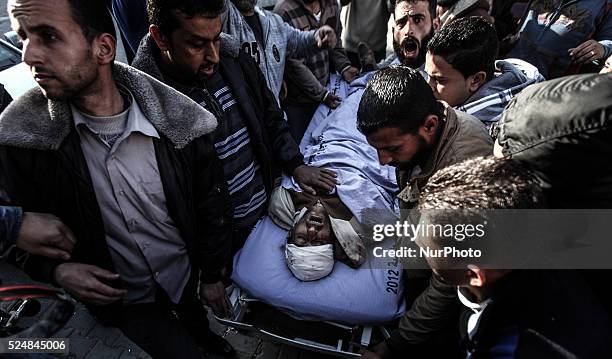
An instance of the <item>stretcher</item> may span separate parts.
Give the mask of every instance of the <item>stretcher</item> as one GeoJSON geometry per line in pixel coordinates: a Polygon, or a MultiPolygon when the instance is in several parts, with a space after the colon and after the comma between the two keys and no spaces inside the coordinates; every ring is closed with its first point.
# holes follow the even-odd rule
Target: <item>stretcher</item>
{"type": "Polygon", "coordinates": [[[229,296],[233,311],[231,318],[215,318],[222,324],[245,333],[256,335],[265,340],[281,343],[298,348],[341,357],[359,357],[358,351],[389,336],[383,325],[395,322],[405,311],[401,270],[398,263],[378,263],[371,257],[358,269],[353,269],[337,261],[330,275],[317,281],[301,282],[292,275],[286,265],[283,251],[287,232],[274,224],[269,218],[265,217],[255,227],[241,250],[234,258],[233,280],[234,288],[229,296]]]}
{"type": "Polygon", "coordinates": [[[385,326],[350,325],[329,321],[314,321],[298,320],[257,299],[250,297],[238,287],[234,287],[229,297],[232,308],[232,314],[230,318],[220,318],[215,316],[216,320],[229,328],[247,335],[255,335],[265,340],[301,349],[342,358],[349,358],[360,357],[359,350],[367,348],[370,344],[389,338],[389,333],[385,326]]]}

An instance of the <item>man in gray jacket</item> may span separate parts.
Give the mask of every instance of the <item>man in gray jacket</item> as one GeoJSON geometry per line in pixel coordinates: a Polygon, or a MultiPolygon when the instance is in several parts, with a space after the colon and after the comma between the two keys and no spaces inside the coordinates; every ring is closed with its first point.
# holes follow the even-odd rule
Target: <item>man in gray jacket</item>
{"type": "Polygon", "coordinates": [[[257,0],[225,0],[227,10],[223,17],[223,24],[222,31],[232,36],[240,42],[241,51],[253,57],[254,61],[258,64],[271,90],[280,106],[279,96],[281,92],[285,67],[286,58],[307,56],[322,49],[335,47],[336,41],[336,35],[333,29],[326,25],[316,30],[306,31],[301,31],[284,22],[280,16],[272,12],[256,6],[257,0]]]}
{"type": "MultiPolygon", "coordinates": [[[[291,131],[296,141],[300,142],[309,124],[312,117],[321,102],[331,108],[336,108],[341,100],[333,93],[326,89],[331,74],[338,72],[346,82],[352,82],[358,74],[359,70],[352,66],[340,41],[338,41],[336,46],[326,51],[321,51],[302,58],[296,57],[288,60],[286,70],[287,95],[282,107],[286,112],[291,131]]],[[[342,37],[342,25],[340,21],[340,10],[336,0],[280,0],[273,10],[293,27],[303,31],[308,31],[328,25],[334,28],[337,36],[342,37]]]]}

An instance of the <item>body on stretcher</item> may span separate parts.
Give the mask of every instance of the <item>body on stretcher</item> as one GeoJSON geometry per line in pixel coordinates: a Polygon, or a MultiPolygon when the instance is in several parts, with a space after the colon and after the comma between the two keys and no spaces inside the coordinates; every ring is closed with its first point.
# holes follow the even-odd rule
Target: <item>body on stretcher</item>
{"type": "MultiPolygon", "coordinates": [[[[337,261],[328,276],[313,282],[302,282],[295,278],[285,263],[284,249],[288,233],[266,216],[256,226],[239,253],[234,257],[233,280],[237,287],[230,297],[235,314],[229,319],[218,319],[221,323],[240,330],[257,334],[265,339],[312,351],[343,357],[359,357],[358,351],[372,343],[386,338],[388,334],[383,325],[397,321],[405,312],[404,290],[402,278],[402,269],[397,260],[377,259],[369,252],[367,261],[357,270],[337,261]]],[[[359,94],[367,82],[367,77],[355,82],[352,88],[337,75],[332,75],[327,89],[343,99],[342,105],[333,111],[323,105],[318,108],[299,147],[308,164],[317,167],[334,169],[342,185],[337,187],[337,195],[358,220],[367,222],[368,208],[375,216],[388,211],[396,214],[395,195],[398,189],[394,171],[387,166],[381,166],[375,150],[369,146],[364,136],[356,129],[356,114],[360,98],[359,94]]],[[[289,177],[284,177],[282,186],[288,189],[301,190],[289,177]]],[[[386,243],[386,249],[390,249],[394,243],[386,243]]]]}
{"type": "Polygon", "coordinates": [[[234,311],[233,317],[229,319],[218,318],[219,322],[237,329],[258,334],[265,339],[283,343],[304,349],[345,357],[359,356],[358,350],[369,345],[373,334],[384,340],[384,330],[372,330],[377,326],[391,323],[403,315],[405,308],[401,270],[397,263],[368,259],[360,269],[353,269],[337,261],[331,274],[317,281],[303,282],[294,277],[285,263],[284,253],[287,231],[279,227],[268,217],[264,217],[256,226],[242,249],[234,258],[234,269],[232,278],[236,287],[230,298],[234,311]]]}

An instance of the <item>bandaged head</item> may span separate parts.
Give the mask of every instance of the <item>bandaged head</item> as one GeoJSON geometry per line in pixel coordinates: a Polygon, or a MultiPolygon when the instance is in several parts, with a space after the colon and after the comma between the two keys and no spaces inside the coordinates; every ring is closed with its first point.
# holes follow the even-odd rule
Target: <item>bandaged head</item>
{"type": "MultiPolygon", "coordinates": [[[[317,247],[327,245],[332,245],[334,258],[354,268],[359,267],[366,259],[366,250],[361,239],[353,227],[357,224],[330,215],[320,198],[306,207],[301,207],[297,212],[289,191],[280,187],[273,192],[269,212],[270,217],[279,227],[289,230],[288,237],[288,244],[292,244],[298,247],[317,247]]],[[[336,199],[337,203],[332,199],[328,199],[335,210],[342,209],[340,201],[336,199]]]]}
{"type": "MultiPolygon", "coordinates": [[[[333,244],[329,244],[301,246],[291,243],[287,243],[285,247],[285,256],[287,265],[295,277],[303,281],[312,281],[320,279],[328,275],[332,271],[335,261],[334,259],[333,244]]],[[[308,212],[308,208],[302,208],[300,211],[295,213],[292,220],[295,226],[308,212]]]]}

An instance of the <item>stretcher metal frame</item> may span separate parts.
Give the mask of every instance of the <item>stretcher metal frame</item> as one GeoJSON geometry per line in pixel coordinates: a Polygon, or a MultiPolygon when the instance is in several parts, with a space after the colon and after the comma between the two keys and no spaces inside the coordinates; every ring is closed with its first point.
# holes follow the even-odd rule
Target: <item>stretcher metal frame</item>
{"type": "Polygon", "coordinates": [[[254,334],[265,340],[287,345],[293,347],[342,358],[351,358],[362,357],[358,350],[367,348],[371,343],[374,328],[378,330],[384,339],[388,338],[389,334],[384,326],[349,326],[335,322],[327,321],[321,322],[322,325],[328,325],[356,334],[358,341],[352,340],[347,343],[343,338],[337,338],[335,346],[300,337],[290,338],[286,336],[277,334],[265,329],[259,328],[252,324],[247,323],[243,320],[249,309],[249,304],[254,303],[263,303],[259,299],[251,298],[243,291],[235,285],[229,297],[232,308],[232,317],[228,319],[215,316],[215,319],[220,323],[226,326],[247,334],[254,334]]]}

